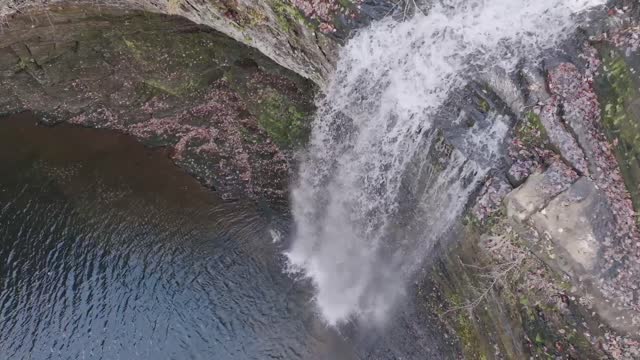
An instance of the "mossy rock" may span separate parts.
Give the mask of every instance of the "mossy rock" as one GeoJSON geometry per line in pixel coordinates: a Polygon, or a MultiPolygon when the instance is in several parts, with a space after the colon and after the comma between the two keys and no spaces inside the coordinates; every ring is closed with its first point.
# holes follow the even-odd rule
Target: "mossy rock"
{"type": "Polygon", "coordinates": [[[509,221],[502,212],[497,212],[489,222],[468,221],[456,231],[457,243],[438,258],[420,288],[430,290],[420,292],[426,308],[436,313],[451,328],[465,359],[575,358],[579,355],[581,359],[598,359],[605,356],[599,348],[589,340],[588,335],[602,336],[605,330],[600,327],[600,321],[591,315],[589,310],[574,300],[565,305],[549,297],[548,291],[542,291],[535,287],[525,286],[531,274],[541,274],[540,281],[544,284],[551,284],[558,299],[571,288],[561,276],[546,266],[527,250],[526,245],[517,233],[509,230],[509,221]],[[505,236],[513,248],[528,254],[520,265],[498,280],[487,276],[492,268],[509,260],[499,258],[485,246],[486,236],[505,236]]]}
{"type": "Polygon", "coordinates": [[[637,77],[632,73],[628,58],[622,55],[617,49],[602,45],[599,49],[603,60],[601,72],[597,79],[596,88],[598,92],[602,109],[602,116],[604,128],[609,140],[615,144],[615,153],[628,189],[632,197],[635,209],[640,208],[640,94],[638,90],[639,81],[637,77]]]}
{"type": "Polygon", "coordinates": [[[515,132],[516,137],[523,142],[524,145],[529,148],[545,148],[549,146],[548,138],[547,137],[544,126],[541,121],[540,116],[532,111],[530,111],[525,113],[522,119],[516,127],[515,132]]]}

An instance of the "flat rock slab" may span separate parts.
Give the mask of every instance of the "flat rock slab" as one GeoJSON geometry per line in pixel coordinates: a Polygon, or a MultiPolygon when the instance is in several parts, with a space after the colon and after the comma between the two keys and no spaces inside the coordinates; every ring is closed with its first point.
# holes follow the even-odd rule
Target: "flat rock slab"
{"type": "Polygon", "coordinates": [[[576,180],[577,175],[562,162],[557,162],[544,172],[532,175],[523,185],[510,193],[505,200],[509,218],[514,222],[515,228],[525,240],[532,251],[550,267],[569,276],[575,286],[592,299],[593,308],[601,319],[614,329],[629,334],[638,334],[637,316],[619,303],[612,292],[606,290],[606,284],[614,285],[617,290],[621,285],[613,282],[609,275],[606,253],[615,241],[616,224],[614,215],[606,196],[589,177],[582,177],[576,180]]]}
{"type": "Polygon", "coordinates": [[[549,203],[545,208],[531,216],[529,222],[539,235],[550,243],[541,255],[550,266],[559,269],[570,276],[574,283],[592,298],[593,307],[601,319],[614,329],[629,334],[637,334],[638,328],[636,314],[623,306],[603,288],[604,284],[611,282],[607,275],[607,267],[604,254],[615,237],[616,225],[613,213],[603,192],[588,178],[582,177],[549,203]]]}
{"type": "Polygon", "coordinates": [[[547,207],[536,213],[531,218],[531,223],[538,232],[550,238],[561,267],[567,273],[584,276],[596,276],[599,268],[598,261],[602,243],[611,241],[613,237],[615,224],[613,215],[604,196],[601,191],[597,189],[592,181],[583,177],[570,186],[567,190],[551,201],[547,207]]]}
{"type": "Polygon", "coordinates": [[[536,173],[530,176],[524,184],[512,192],[506,197],[505,201],[508,217],[520,222],[527,220],[532,215],[543,208],[555,197],[567,189],[578,177],[576,173],[571,168],[561,161],[555,161],[547,170],[541,173],[536,173]]]}

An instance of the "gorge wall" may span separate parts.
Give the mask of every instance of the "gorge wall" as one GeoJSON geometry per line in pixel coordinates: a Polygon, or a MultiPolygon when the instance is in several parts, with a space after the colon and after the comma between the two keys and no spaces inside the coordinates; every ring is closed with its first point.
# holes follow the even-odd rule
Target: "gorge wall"
{"type": "Polygon", "coordinates": [[[373,17],[381,17],[390,11],[395,5],[391,2],[383,0],[364,1],[308,0],[283,1],[278,0],[97,0],[8,0],[0,3],[0,17],[5,24],[9,24],[11,16],[36,10],[53,9],[58,5],[68,6],[73,4],[100,9],[117,8],[181,16],[194,22],[217,30],[240,42],[255,48],[278,63],[319,84],[324,84],[333,68],[337,55],[338,46],[346,36],[349,29],[367,22],[373,17]]]}
{"type": "Polygon", "coordinates": [[[121,131],[132,135],[148,145],[167,147],[175,162],[227,199],[245,198],[260,199],[282,204],[286,201],[291,150],[303,143],[308,134],[315,90],[313,83],[279,66],[255,50],[238,43],[224,35],[179,18],[147,13],[128,13],[118,9],[68,6],[14,16],[0,37],[0,112],[9,113],[23,111],[37,112],[44,123],[51,125],[60,122],[121,131]]]}

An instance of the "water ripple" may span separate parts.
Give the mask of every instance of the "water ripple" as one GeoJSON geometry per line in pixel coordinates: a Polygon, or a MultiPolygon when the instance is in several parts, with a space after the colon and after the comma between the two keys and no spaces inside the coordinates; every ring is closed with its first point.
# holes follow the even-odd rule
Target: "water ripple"
{"type": "Polygon", "coordinates": [[[11,171],[0,174],[0,359],[9,359],[333,359],[350,358],[350,353],[335,352],[328,344],[342,341],[332,331],[312,325],[316,320],[308,303],[312,292],[281,273],[282,260],[268,230],[269,221],[250,204],[222,202],[192,179],[179,171],[168,159],[126,139],[106,141],[104,132],[86,129],[28,127],[28,131],[12,132],[13,127],[23,129],[26,125],[0,122],[0,169],[14,148],[31,147],[30,151],[16,152],[9,162],[11,171]],[[47,149],[83,142],[64,140],[71,135],[87,140],[85,151],[61,151],[57,153],[79,158],[62,158],[47,149]],[[49,175],[58,167],[78,169],[62,181],[49,175]],[[123,158],[144,165],[134,173],[122,169],[123,158]]]}

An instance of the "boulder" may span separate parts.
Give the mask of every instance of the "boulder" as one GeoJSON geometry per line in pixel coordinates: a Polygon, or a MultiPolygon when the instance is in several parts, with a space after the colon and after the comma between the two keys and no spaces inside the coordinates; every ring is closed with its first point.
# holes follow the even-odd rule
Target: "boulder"
{"type": "Polygon", "coordinates": [[[531,223],[537,231],[550,239],[553,244],[555,253],[564,272],[572,274],[577,277],[589,277],[595,275],[599,268],[599,255],[602,248],[601,244],[610,241],[614,234],[614,221],[612,213],[603,194],[597,189],[592,181],[583,177],[578,180],[564,192],[555,198],[543,209],[531,216],[531,223]]]}
{"type": "Polygon", "coordinates": [[[518,222],[522,222],[528,219],[532,215],[547,205],[552,199],[565,190],[577,179],[577,175],[574,171],[561,161],[555,161],[547,170],[541,173],[536,173],[530,176],[524,184],[507,195],[505,201],[507,212],[507,216],[514,219],[518,222]]]}

